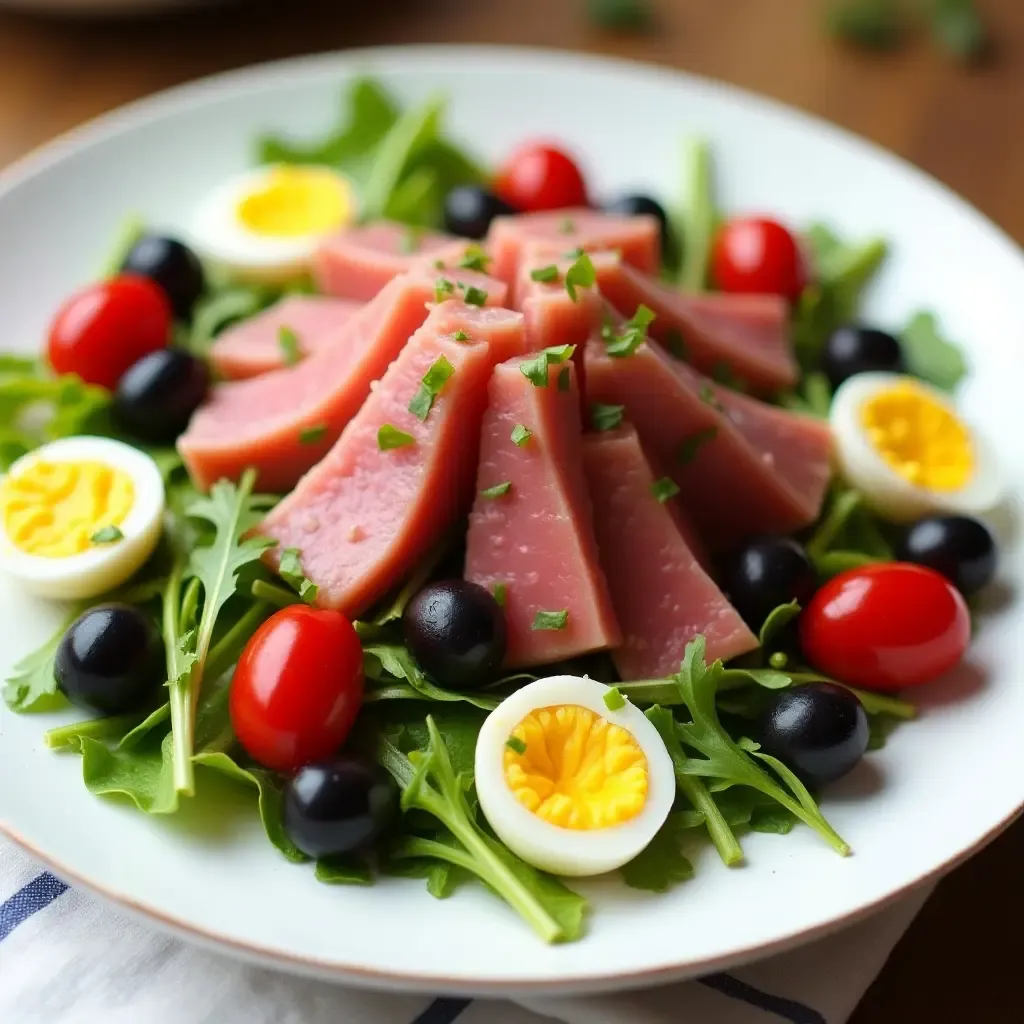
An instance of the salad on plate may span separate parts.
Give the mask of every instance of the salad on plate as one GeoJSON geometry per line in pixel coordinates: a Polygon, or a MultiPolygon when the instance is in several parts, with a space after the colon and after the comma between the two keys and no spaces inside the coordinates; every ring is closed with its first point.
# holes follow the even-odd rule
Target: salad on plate
{"type": "Polygon", "coordinates": [[[724,213],[716,206],[712,154],[701,140],[687,142],[684,196],[597,196],[577,159],[553,140],[526,141],[492,172],[442,132],[443,101],[403,110],[370,78],[348,89],[339,129],[314,142],[269,135],[257,141],[256,167],[224,181],[168,232],[129,217],[97,278],[55,310],[42,357],[0,356],[0,566],[25,592],[71,603],[60,631],[14,667],[2,691],[13,712],[52,712],[71,702],[89,716],[45,733],[48,748],[80,756],[85,789],[161,816],[215,796],[211,772],[252,789],[269,842],[324,883],[368,885],[381,876],[421,877],[438,899],[480,881],[549,943],[581,938],[589,906],[570,879],[616,872],[627,886],[659,893],[690,878],[694,845],[709,841],[728,867],[743,865],[743,833],[811,828],[840,856],[851,852],[817,801],[916,710],[906,696],[957,666],[971,642],[970,600],[995,577],[999,552],[982,516],[1000,501],[1004,481],[989,442],[959,413],[953,393],[966,364],[927,311],[895,331],[861,321],[860,298],[887,254],[884,239],[848,243],[822,224],[799,231],[768,216],[724,213]]]}

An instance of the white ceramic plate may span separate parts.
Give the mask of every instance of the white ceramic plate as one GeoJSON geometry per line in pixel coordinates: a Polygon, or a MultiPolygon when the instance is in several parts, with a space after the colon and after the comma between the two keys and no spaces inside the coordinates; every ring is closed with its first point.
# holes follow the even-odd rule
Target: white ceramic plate
{"type": "MultiPolygon", "coordinates": [[[[473,887],[438,903],[415,881],[389,881],[369,889],[327,888],[275,854],[251,814],[197,808],[170,820],[147,817],[120,803],[89,797],[80,783],[78,758],[47,753],[40,733],[62,719],[0,714],[0,824],[63,875],[192,938],[281,967],[361,984],[482,993],[566,992],[643,985],[708,971],[784,948],[849,922],[971,855],[1010,822],[1024,801],[1023,603],[1010,599],[983,621],[966,667],[922,695],[926,712],[828,795],[826,811],[856,852],[844,861],[802,827],[787,837],[752,835],[744,839],[749,865],[728,871],[709,849],[700,859],[696,878],[666,895],[645,895],[606,880],[581,886],[595,904],[590,933],[583,942],[549,949],[487,892],[473,887]]],[[[0,311],[5,346],[37,347],[58,300],[93,273],[117,223],[129,211],[142,211],[154,225],[178,225],[207,188],[248,163],[254,134],[269,127],[313,134],[333,122],[343,81],[357,71],[373,71],[407,101],[440,87],[452,96],[450,130],[495,159],[527,135],[561,138],[583,156],[597,195],[633,187],[671,200],[681,185],[680,141],[689,132],[713,140],[723,202],[731,210],[772,211],[798,226],[823,217],[851,236],[884,233],[894,241],[893,260],[871,302],[871,317],[894,326],[920,306],[936,309],[949,333],[967,346],[974,371],[964,395],[969,410],[1000,443],[1019,510],[1024,459],[1020,364],[1024,322],[1024,261],[1009,240],[961,200],[894,158],[806,116],[709,82],[629,64],[515,50],[434,48],[370,51],[284,63],[211,79],[126,108],[56,143],[0,177],[0,311]]],[[[50,634],[58,612],[7,589],[0,592],[0,669],[50,634]]],[[[1024,581],[1024,552],[1011,545],[1001,571],[1011,587],[1024,581]]]]}

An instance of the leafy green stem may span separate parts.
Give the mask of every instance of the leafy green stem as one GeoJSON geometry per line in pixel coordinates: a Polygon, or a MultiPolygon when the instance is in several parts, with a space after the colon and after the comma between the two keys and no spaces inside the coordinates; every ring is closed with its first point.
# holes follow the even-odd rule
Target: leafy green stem
{"type": "Polygon", "coordinates": [[[192,760],[194,721],[192,689],[188,679],[195,660],[183,651],[180,624],[181,601],[185,562],[183,558],[177,558],[171,571],[162,598],[162,631],[164,635],[172,735],[172,775],[175,792],[193,795],[195,786],[192,760]]]}
{"type": "Polygon", "coordinates": [[[806,550],[810,558],[815,561],[827,552],[852,514],[862,505],[863,497],[857,490],[849,489],[837,496],[826,515],[806,545],[806,550]]]}
{"type": "Polygon", "coordinates": [[[302,603],[301,598],[294,592],[262,580],[257,580],[252,583],[251,590],[252,596],[279,609],[302,603]]]}
{"type": "Polygon", "coordinates": [[[681,230],[682,260],[680,271],[680,284],[685,288],[701,292],[706,286],[711,245],[717,217],[713,193],[711,149],[704,139],[692,139],[688,144],[686,156],[689,174],[686,195],[680,215],[681,230]]]}

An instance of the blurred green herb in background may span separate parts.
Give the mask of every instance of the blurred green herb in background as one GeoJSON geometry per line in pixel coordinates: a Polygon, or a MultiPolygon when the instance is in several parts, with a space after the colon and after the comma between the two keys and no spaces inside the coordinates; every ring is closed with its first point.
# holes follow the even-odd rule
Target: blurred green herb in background
{"type": "Polygon", "coordinates": [[[601,28],[624,31],[643,31],[650,28],[654,19],[649,3],[644,0],[587,0],[588,16],[592,23],[601,28]]]}

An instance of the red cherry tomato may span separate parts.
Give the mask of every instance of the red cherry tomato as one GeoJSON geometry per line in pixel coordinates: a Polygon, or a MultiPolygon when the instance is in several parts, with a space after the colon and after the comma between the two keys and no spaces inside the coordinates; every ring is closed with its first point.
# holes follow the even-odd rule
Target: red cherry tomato
{"type": "Polygon", "coordinates": [[[50,327],[48,346],[49,363],[58,374],[75,373],[86,382],[113,390],[124,373],[142,357],[168,345],[172,319],[171,306],[163,290],[146,277],[122,275],[90,286],[69,297],[57,313],[50,327]]]}
{"type": "Polygon", "coordinates": [[[495,193],[513,208],[526,212],[550,210],[588,205],[587,194],[583,177],[575,162],[561,149],[531,142],[516,149],[498,171],[494,184],[495,193]]]}
{"type": "Polygon", "coordinates": [[[878,691],[892,691],[927,683],[958,664],[970,641],[970,616],[962,595],[942,576],[931,569],[906,563],[887,563],[851,570],[837,576],[820,588],[799,619],[802,650],[815,668],[844,683],[878,691]]]}
{"type": "Polygon", "coordinates": [[[250,637],[236,668],[230,690],[230,715],[236,735],[248,753],[260,763],[277,771],[287,772],[333,755],[347,738],[360,707],[363,691],[363,657],[359,639],[350,622],[338,612],[297,605],[277,611],[250,637]]]}
{"type": "Polygon", "coordinates": [[[808,275],[804,257],[797,242],[789,231],[776,221],[763,218],[737,218],[727,222],[717,234],[712,251],[712,275],[720,290],[733,293],[777,294],[796,302],[807,283],[808,275]]]}

